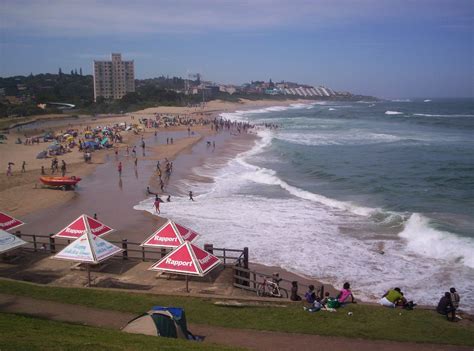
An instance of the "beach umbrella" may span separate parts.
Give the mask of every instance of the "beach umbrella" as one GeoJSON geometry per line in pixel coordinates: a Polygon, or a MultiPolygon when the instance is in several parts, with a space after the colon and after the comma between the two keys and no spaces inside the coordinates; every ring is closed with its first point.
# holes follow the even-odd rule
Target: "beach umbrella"
{"type": "Polygon", "coordinates": [[[5,231],[0,229],[0,254],[6,253],[8,251],[15,249],[24,245],[28,244],[28,243],[15,235],[9,233],[5,231]]]}
{"type": "Polygon", "coordinates": [[[124,250],[93,234],[87,222],[86,223],[86,229],[84,234],[67,246],[52,258],[55,259],[67,260],[76,262],[85,263],[87,267],[88,285],[89,287],[91,282],[90,271],[90,265],[100,263],[113,256],[114,255],[123,251],[124,250]]]}
{"type": "Polygon", "coordinates": [[[219,258],[206,251],[187,241],[186,241],[159,261],[152,265],[148,270],[180,274],[184,274],[186,278],[186,291],[189,291],[188,286],[188,275],[201,277],[209,273],[214,268],[218,266],[221,262],[219,258]]]}
{"type": "Polygon", "coordinates": [[[191,242],[195,240],[199,235],[199,234],[183,226],[168,219],[165,223],[140,245],[144,247],[169,248],[175,248],[187,241],[191,242]]]}
{"type": "Polygon", "coordinates": [[[57,238],[61,238],[76,239],[82,236],[86,231],[89,227],[90,232],[95,236],[102,236],[111,233],[114,229],[85,214],[83,214],[75,220],[52,237],[57,238]]]}
{"type": "Polygon", "coordinates": [[[26,223],[21,221],[2,212],[0,212],[0,229],[4,230],[8,230],[13,229],[22,225],[26,223]]]}

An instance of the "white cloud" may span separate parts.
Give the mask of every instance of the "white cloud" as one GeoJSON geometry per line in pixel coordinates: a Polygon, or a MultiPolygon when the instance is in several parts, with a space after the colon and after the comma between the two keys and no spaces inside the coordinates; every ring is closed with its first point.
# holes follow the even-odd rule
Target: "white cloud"
{"type": "MultiPolygon", "coordinates": [[[[409,16],[442,18],[448,16],[462,14],[463,6],[449,6],[449,2],[441,0],[420,0],[415,2],[408,0],[391,1],[377,0],[258,0],[139,0],[133,1],[123,0],[2,0],[0,6],[0,28],[13,30],[23,34],[74,36],[127,34],[204,32],[217,30],[224,31],[246,31],[270,29],[292,26],[299,28],[330,27],[348,23],[371,21],[381,21],[385,18],[394,18],[398,16],[409,16]]],[[[460,3],[469,3],[461,0],[460,3]]]]}

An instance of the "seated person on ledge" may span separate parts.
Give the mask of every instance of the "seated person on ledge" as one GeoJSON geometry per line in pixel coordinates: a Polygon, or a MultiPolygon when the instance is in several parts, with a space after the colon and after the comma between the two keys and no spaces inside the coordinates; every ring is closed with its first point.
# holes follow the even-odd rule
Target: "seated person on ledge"
{"type": "Polygon", "coordinates": [[[438,313],[446,316],[449,321],[454,321],[456,316],[455,312],[456,310],[451,299],[451,295],[450,292],[445,292],[444,296],[442,297],[441,298],[436,309],[438,313]]]}
{"type": "Polygon", "coordinates": [[[403,302],[403,296],[401,292],[400,288],[396,287],[396,288],[388,290],[382,297],[380,301],[380,304],[386,307],[389,307],[394,308],[401,302],[403,302]]]}
{"type": "Polygon", "coordinates": [[[337,296],[338,301],[340,304],[344,304],[349,302],[348,300],[350,296],[352,304],[353,303],[356,303],[355,299],[350,289],[350,284],[347,282],[345,282],[342,289],[337,296]]]}

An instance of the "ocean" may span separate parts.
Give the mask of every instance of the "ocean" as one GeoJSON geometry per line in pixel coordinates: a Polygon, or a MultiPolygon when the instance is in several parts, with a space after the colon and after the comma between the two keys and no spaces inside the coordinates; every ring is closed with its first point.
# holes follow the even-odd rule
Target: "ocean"
{"type": "MultiPolygon", "coordinates": [[[[474,99],[413,100],[374,102],[319,102],[222,114],[223,118],[246,121],[256,124],[276,124],[278,129],[257,128],[258,139],[252,149],[227,159],[212,157],[192,172],[210,178],[211,182],[200,183],[195,177],[181,181],[181,188],[195,191],[195,203],[182,196],[163,207],[164,215],[203,234],[198,243],[212,242],[216,247],[239,248],[248,245],[253,262],[276,266],[341,287],[346,280],[350,282],[356,297],[374,302],[389,288],[399,286],[407,298],[420,304],[435,305],[446,290],[454,286],[461,295],[461,308],[474,312],[474,168],[474,99]]],[[[134,207],[152,212],[148,199],[134,207]]]]}

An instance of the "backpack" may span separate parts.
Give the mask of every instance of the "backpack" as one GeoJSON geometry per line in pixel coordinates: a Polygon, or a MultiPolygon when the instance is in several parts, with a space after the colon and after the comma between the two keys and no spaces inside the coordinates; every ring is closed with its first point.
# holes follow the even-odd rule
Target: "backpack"
{"type": "Polygon", "coordinates": [[[336,308],[340,307],[340,304],[338,300],[334,298],[328,298],[328,300],[326,304],[326,307],[331,308],[336,308]]]}

